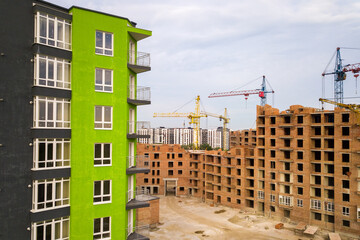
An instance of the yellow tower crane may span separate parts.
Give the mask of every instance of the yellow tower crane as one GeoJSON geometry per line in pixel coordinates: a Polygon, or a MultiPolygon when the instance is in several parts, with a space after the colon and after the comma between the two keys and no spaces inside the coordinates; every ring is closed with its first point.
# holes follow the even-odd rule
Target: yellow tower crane
{"type": "Polygon", "coordinates": [[[215,117],[220,119],[220,121],[223,120],[223,147],[225,150],[228,149],[227,142],[227,124],[228,124],[230,120],[231,119],[227,117],[227,109],[225,108],[224,114],[223,116],[221,115],[205,112],[201,112],[201,113],[206,115],[206,117],[208,116],[215,117]]]}
{"type": "Polygon", "coordinates": [[[356,114],[357,120],[357,125],[360,125],[360,105],[356,104],[346,104],[333,101],[326,99],[320,98],[319,101],[331,104],[348,109],[356,114]]]}
{"type": "MultiPolygon", "coordinates": [[[[185,113],[175,113],[177,112],[171,113],[154,113],[153,117],[185,117],[190,119],[190,120],[189,124],[193,124],[194,128],[193,142],[196,150],[199,149],[200,128],[200,118],[203,117],[209,117],[207,116],[217,117],[224,120],[224,133],[225,133],[224,137],[226,137],[226,126],[230,119],[226,117],[227,113],[227,111],[225,108],[225,112],[224,116],[219,115],[205,112],[200,112],[200,96],[198,95],[195,100],[196,100],[195,105],[195,112],[185,113]]],[[[224,140],[225,144],[226,140],[224,140]]],[[[224,147],[225,149],[225,145],[224,143],[224,147]]]]}

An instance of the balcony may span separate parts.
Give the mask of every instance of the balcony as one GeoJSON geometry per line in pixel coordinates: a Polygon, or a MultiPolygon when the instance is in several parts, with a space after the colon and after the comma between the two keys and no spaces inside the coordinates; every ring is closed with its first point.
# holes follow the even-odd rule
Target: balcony
{"type": "Polygon", "coordinates": [[[139,106],[137,105],[146,105],[151,104],[151,94],[150,87],[146,87],[138,86],[135,90],[135,86],[131,85],[133,86],[129,86],[128,93],[127,103],[139,106]]]}
{"type": "Polygon", "coordinates": [[[127,230],[127,235],[126,239],[129,240],[149,240],[150,238],[150,229],[149,225],[142,225],[144,226],[128,227],[127,230]]]}
{"type": "Polygon", "coordinates": [[[150,138],[150,122],[148,121],[128,121],[128,131],[127,138],[131,139],[140,138],[150,138]]]}
{"type": "Polygon", "coordinates": [[[129,51],[128,56],[128,68],[132,70],[133,72],[138,73],[146,72],[151,70],[150,63],[150,54],[141,52],[129,51]]]}
{"type": "Polygon", "coordinates": [[[127,166],[126,173],[127,174],[146,173],[150,172],[149,164],[149,160],[150,160],[149,156],[128,156],[127,166]]]}
{"type": "Polygon", "coordinates": [[[137,189],[135,190],[129,190],[127,193],[127,199],[126,210],[128,210],[140,208],[148,207],[151,205],[147,202],[153,198],[150,194],[148,189],[137,189]]]}

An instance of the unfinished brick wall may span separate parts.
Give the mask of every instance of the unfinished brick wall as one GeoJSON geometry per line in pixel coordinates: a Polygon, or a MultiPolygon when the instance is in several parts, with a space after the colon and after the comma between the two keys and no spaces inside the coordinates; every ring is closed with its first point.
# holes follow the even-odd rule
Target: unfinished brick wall
{"type": "MultiPolygon", "coordinates": [[[[168,167],[167,163],[172,160],[167,158],[168,153],[182,153],[183,169],[184,174],[172,176],[179,179],[178,186],[184,187],[185,193],[198,197],[211,204],[221,204],[261,213],[265,215],[280,218],[287,217],[294,221],[300,221],[331,230],[360,234],[360,130],[354,113],[336,107],[334,111],[326,111],[295,105],[284,112],[267,105],[257,107],[257,125],[256,130],[244,130],[235,134],[240,143],[228,151],[186,151],[175,145],[168,145],[156,146],[138,144],[138,154],[146,153],[150,154],[159,153],[159,161],[164,162],[161,166],[160,184],[162,178],[168,178],[167,171],[175,167],[168,167]]],[[[144,174],[138,174],[138,185],[146,185],[143,181],[144,174]]],[[[160,185],[159,193],[164,195],[164,185],[160,185]]],[[[151,171],[158,169],[150,166],[151,171]]]]}
{"type": "Polygon", "coordinates": [[[149,207],[144,208],[140,208],[136,210],[136,218],[138,223],[140,223],[140,225],[152,225],[160,223],[160,214],[159,216],[160,209],[159,202],[159,198],[155,198],[149,201],[150,205],[149,207]]]}

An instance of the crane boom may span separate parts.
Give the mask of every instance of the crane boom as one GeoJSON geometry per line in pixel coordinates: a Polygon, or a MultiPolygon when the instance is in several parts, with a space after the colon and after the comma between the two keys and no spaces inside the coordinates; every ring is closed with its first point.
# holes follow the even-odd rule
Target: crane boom
{"type": "Polygon", "coordinates": [[[218,92],[212,93],[207,97],[212,98],[218,97],[237,96],[241,95],[245,96],[246,101],[248,97],[250,95],[252,95],[257,94],[260,98],[261,100],[260,105],[263,106],[266,104],[267,97],[267,93],[274,93],[274,91],[272,90],[268,91],[266,88],[266,81],[265,76],[263,76],[263,80],[261,85],[261,89],[247,90],[230,91],[226,92],[218,92]]]}
{"type": "Polygon", "coordinates": [[[346,104],[329,100],[328,99],[320,98],[319,101],[324,102],[331,104],[348,109],[356,114],[357,118],[357,124],[360,125],[360,105],[358,104],[346,104]]]}
{"type": "MultiPolygon", "coordinates": [[[[190,124],[194,124],[195,133],[194,131],[193,142],[196,150],[197,149],[199,148],[200,126],[200,118],[210,116],[217,117],[224,120],[224,130],[225,128],[224,135],[225,140],[226,138],[226,125],[229,121],[230,120],[227,116],[227,111],[225,108],[225,112],[224,116],[219,115],[211,113],[204,112],[200,112],[200,96],[198,95],[196,99],[195,108],[195,112],[185,113],[176,113],[178,112],[170,113],[154,113],[153,117],[185,117],[190,119],[190,124]]],[[[224,149],[226,145],[225,141],[224,140],[224,149]]]]}

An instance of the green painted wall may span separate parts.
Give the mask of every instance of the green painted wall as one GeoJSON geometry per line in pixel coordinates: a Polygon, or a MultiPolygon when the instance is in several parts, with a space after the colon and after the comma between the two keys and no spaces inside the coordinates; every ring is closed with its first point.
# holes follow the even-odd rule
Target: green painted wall
{"type": "MultiPolygon", "coordinates": [[[[128,153],[127,125],[129,109],[127,101],[127,95],[130,71],[127,67],[127,58],[130,35],[128,33],[128,21],[123,19],[77,8],[72,8],[73,19],[72,26],[72,49],[73,53],[72,70],[71,126],[72,130],[71,147],[71,182],[70,203],[71,209],[70,224],[70,235],[73,240],[93,239],[93,219],[103,217],[111,216],[111,239],[124,239],[127,226],[126,196],[127,188],[126,164],[128,153]],[[113,106],[113,130],[94,130],[94,109],[95,105],[113,106]],[[93,205],[93,182],[97,180],[107,180],[112,179],[112,203],[93,205]],[[114,37],[113,57],[95,54],[95,30],[112,32],[114,37]],[[95,67],[113,69],[113,93],[95,92],[95,67]],[[103,143],[112,142],[112,166],[94,167],[94,143],[103,143]]],[[[143,33],[150,33],[144,29],[143,33]]]]}

